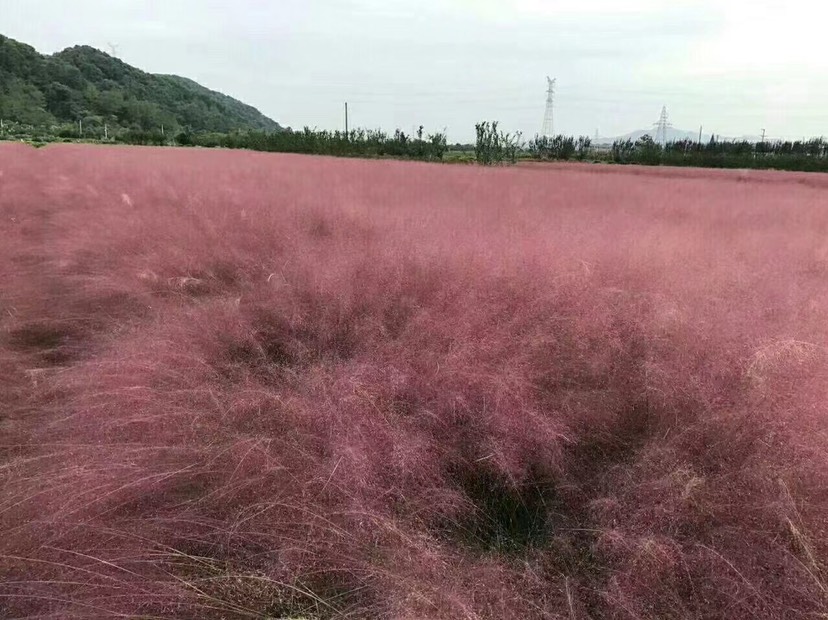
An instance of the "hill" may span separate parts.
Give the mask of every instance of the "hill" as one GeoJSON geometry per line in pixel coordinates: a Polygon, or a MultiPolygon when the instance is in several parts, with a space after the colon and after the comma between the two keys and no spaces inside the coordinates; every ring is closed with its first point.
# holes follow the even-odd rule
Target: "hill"
{"type": "MultiPolygon", "coordinates": [[[[683,130],[670,127],[667,130],[667,140],[671,142],[676,141],[690,140],[697,141],[699,138],[699,131],[683,130]]],[[[635,141],[639,139],[645,135],[656,136],[656,128],[649,129],[641,129],[619,136],[610,140],[611,141],[616,139],[621,140],[625,140],[629,139],[635,141]]],[[[710,134],[702,134],[702,140],[706,141],[710,139],[710,134]]]]}
{"type": "Polygon", "coordinates": [[[226,132],[241,129],[277,131],[281,126],[252,107],[221,93],[207,89],[193,81],[179,76],[147,73],[101,51],[88,46],[76,46],[52,55],[42,55],[30,46],[0,35],[0,118],[26,125],[41,127],[81,121],[90,131],[108,125],[109,129],[156,130],[162,126],[171,131],[187,128],[196,131],[226,132]]]}
{"type": "MultiPolygon", "coordinates": [[[[649,135],[655,139],[656,133],[656,128],[649,129],[641,129],[622,135],[614,137],[605,137],[599,138],[596,142],[602,144],[610,144],[616,140],[628,140],[636,141],[645,135],[649,135]]],[[[699,137],[699,132],[697,131],[678,129],[670,127],[667,131],[667,138],[668,142],[674,142],[687,140],[698,141],[699,137]]],[[[756,143],[762,140],[762,136],[752,135],[744,135],[736,137],[730,137],[715,133],[717,141],[722,140],[748,141],[746,142],[756,143]]],[[[711,139],[712,134],[708,132],[702,134],[701,138],[703,143],[707,142],[711,139]]]]}

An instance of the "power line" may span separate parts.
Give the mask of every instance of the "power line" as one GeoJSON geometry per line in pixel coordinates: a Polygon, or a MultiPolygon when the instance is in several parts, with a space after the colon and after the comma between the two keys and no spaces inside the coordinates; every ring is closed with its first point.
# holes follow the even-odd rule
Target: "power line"
{"type": "Polygon", "coordinates": [[[552,79],[547,76],[547,81],[548,85],[547,94],[546,107],[541,135],[544,136],[550,137],[554,135],[554,101],[555,89],[557,78],[552,79]]]}

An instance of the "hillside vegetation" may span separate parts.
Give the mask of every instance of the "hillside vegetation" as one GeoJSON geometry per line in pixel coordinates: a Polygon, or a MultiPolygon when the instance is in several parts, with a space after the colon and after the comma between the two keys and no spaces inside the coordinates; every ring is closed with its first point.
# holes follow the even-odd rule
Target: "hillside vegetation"
{"type": "Polygon", "coordinates": [[[562,620],[807,620],[828,614],[828,413],[828,292],[828,179],[817,175],[569,165],[543,171],[206,150],[59,146],[36,150],[17,144],[0,146],[0,585],[0,616],[7,618],[331,619],[562,620]]]}
{"type": "Polygon", "coordinates": [[[180,130],[226,132],[237,130],[279,131],[279,125],[254,108],[223,94],[209,90],[186,78],[146,73],[96,49],[86,46],[73,47],[50,56],[40,54],[32,47],[0,35],[0,120],[29,127],[60,132],[56,125],[71,124],[66,130],[72,136],[78,135],[78,121],[85,125],[84,136],[103,136],[105,124],[112,136],[122,129],[156,131],[163,127],[172,135],[180,130]]]}

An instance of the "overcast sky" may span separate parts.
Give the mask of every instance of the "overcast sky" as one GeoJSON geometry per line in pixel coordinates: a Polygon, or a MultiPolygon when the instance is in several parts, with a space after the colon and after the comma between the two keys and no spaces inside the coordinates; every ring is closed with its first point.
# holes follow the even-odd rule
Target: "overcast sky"
{"type": "Polygon", "coordinates": [[[341,0],[0,0],[0,32],[49,54],[74,44],[88,44],[108,51],[114,43],[122,60],[151,72],[180,74],[251,104],[285,126],[335,128],[342,126],[344,100],[350,103],[352,126],[410,129],[422,123],[427,131],[447,127],[450,141],[470,140],[476,120],[500,119],[502,127],[532,136],[540,131],[543,120],[547,74],[557,78],[556,132],[609,136],[652,126],[665,104],[674,127],[734,136],[759,134],[763,127],[773,137],[828,135],[828,3],[817,0],[341,0]]]}

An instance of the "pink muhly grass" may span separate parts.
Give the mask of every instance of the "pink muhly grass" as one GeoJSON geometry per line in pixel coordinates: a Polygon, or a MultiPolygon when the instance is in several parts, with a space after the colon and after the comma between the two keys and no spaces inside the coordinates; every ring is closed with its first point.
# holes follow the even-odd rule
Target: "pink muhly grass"
{"type": "Polygon", "coordinates": [[[0,149],[0,274],[0,386],[3,390],[0,460],[0,609],[5,617],[292,618],[807,618],[828,612],[825,378],[827,217],[824,186],[816,176],[574,167],[502,170],[227,152],[62,146],[33,152],[16,146],[0,149]]]}

